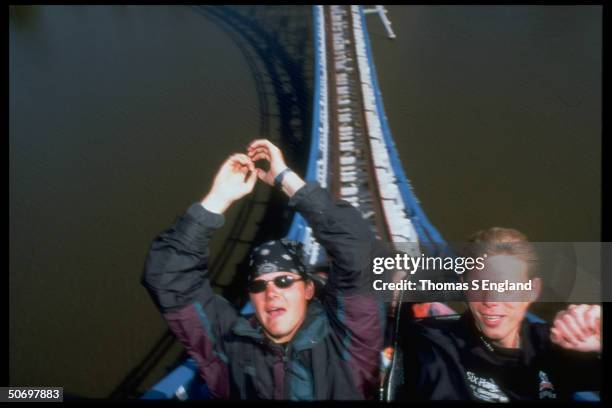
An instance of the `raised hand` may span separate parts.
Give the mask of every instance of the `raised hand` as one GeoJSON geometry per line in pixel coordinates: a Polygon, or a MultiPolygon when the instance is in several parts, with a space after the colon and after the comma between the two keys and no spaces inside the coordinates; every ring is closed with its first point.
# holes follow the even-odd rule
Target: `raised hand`
{"type": "MultiPolygon", "coordinates": [[[[257,175],[262,181],[271,186],[274,186],[275,178],[283,171],[288,168],[286,164],[281,150],[269,141],[265,139],[257,139],[250,143],[247,149],[247,153],[250,159],[254,162],[261,160],[267,160],[270,165],[269,171],[265,171],[261,169],[256,169],[257,175]]],[[[281,184],[282,190],[287,196],[291,197],[306,184],[294,171],[290,171],[284,174],[281,184]]]]}
{"type": "Polygon", "coordinates": [[[247,156],[254,162],[261,160],[265,160],[269,162],[270,166],[269,170],[265,171],[262,169],[255,169],[260,180],[271,186],[274,186],[274,180],[278,174],[287,168],[282,151],[267,139],[256,139],[250,143],[247,149],[247,156]]]}
{"type": "Polygon", "coordinates": [[[211,189],[207,195],[202,201],[205,208],[212,212],[221,214],[235,201],[250,193],[253,189],[257,178],[256,170],[253,162],[249,157],[244,154],[233,154],[226,159],[217,172],[211,189]]]}
{"type": "Polygon", "coordinates": [[[583,305],[571,305],[565,310],[559,312],[555,317],[551,331],[551,341],[566,349],[578,351],[582,352],[601,351],[601,305],[583,305]]]}

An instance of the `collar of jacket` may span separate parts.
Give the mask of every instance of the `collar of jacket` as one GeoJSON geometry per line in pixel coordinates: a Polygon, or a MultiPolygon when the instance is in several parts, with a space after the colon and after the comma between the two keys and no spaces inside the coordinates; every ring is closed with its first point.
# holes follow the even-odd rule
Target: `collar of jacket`
{"type": "MultiPolygon", "coordinates": [[[[307,309],[307,316],[295,336],[290,342],[292,349],[298,352],[312,347],[324,340],[329,330],[328,321],[323,307],[319,301],[315,299],[310,302],[307,309]]],[[[231,329],[235,335],[250,338],[258,342],[262,342],[266,340],[261,324],[256,319],[254,315],[250,319],[246,317],[240,317],[231,329]]]]}

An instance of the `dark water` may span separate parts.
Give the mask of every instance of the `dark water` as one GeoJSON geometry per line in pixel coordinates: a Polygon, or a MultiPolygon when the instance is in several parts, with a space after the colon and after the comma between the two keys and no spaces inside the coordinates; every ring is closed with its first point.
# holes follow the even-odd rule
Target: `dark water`
{"type": "MultiPolygon", "coordinates": [[[[289,155],[298,168],[303,165],[303,141],[309,130],[299,122],[309,115],[308,89],[301,89],[296,100],[271,103],[279,93],[261,97],[261,85],[240,43],[214,14],[182,6],[23,6],[10,8],[9,45],[10,170],[9,355],[11,385],[63,385],[67,394],[94,397],[107,397],[143,359],[167,329],[138,280],[150,240],[189,205],[207,192],[212,175],[224,157],[263,133],[274,139],[289,133],[298,141],[289,155]],[[294,129],[287,125],[286,115],[294,115],[294,129]]],[[[477,228],[500,225],[517,227],[539,241],[597,241],[600,233],[601,155],[601,8],[596,6],[528,7],[389,7],[397,40],[388,40],[377,17],[367,17],[388,119],[407,174],[427,214],[446,239],[459,240],[477,228]]],[[[221,254],[236,225],[245,240],[254,238],[260,222],[269,227],[264,209],[270,190],[259,189],[248,217],[239,204],[227,212],[227,223],[213,244],[213,256],[221,254]]],[[[273,7],[275,28],[292,21],[310,19],[309,7],[273,7]]],[[[299,79],[292,87],[308,83],[308,55],[296,47],[292,55],[305,54],[286,69],[299,79]]],[[[181,352],[175,344],[139,387],[150,385],[181,352]]],[[[238,244],[219,276],[225,284],[246,249],[238,244]]],[[[289,44],[311,34],[306,23],[281,39],[289,44]]],[[[266,7],[242,13],[254,19],[268,19],[266,7]]]]}

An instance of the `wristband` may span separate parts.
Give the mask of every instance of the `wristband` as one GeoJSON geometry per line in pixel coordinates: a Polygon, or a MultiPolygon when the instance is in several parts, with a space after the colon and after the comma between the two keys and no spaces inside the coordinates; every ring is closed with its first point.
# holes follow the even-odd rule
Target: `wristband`
{"type": "Polygon", "coordinates": [[[281,188],[282,182],[286,174],[292,171],[291,169],[287,167],[286,169],[285,169],[276,176],[274,180],[274,187],[279,188],[281,188]]]}

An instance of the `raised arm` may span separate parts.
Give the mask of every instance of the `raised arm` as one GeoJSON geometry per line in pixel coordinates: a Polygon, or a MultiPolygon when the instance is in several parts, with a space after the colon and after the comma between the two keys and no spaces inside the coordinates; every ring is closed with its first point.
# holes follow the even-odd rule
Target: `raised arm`
{"type": "Polygon", "coordinates": [[[146,260],[141,282],[146,288],[171,329],[192,357],[196,359],[201,375],[215,397],[227,397],[229,393],[229,380],[226,360],[221,340],[222,336],[229,331],[237,317],[237,312],[225,299],[213,293],[207,276],[208,270],[208,243],[213,232],[224,224],[223,213],[232,203],[252,191],[256,178],[253,163],[244,155],[233,155],[226,160],[218,171],[210,191],[202,201],[194,204],[187,211],[173,226],[156,237],[152,244],[146,260]]]}

